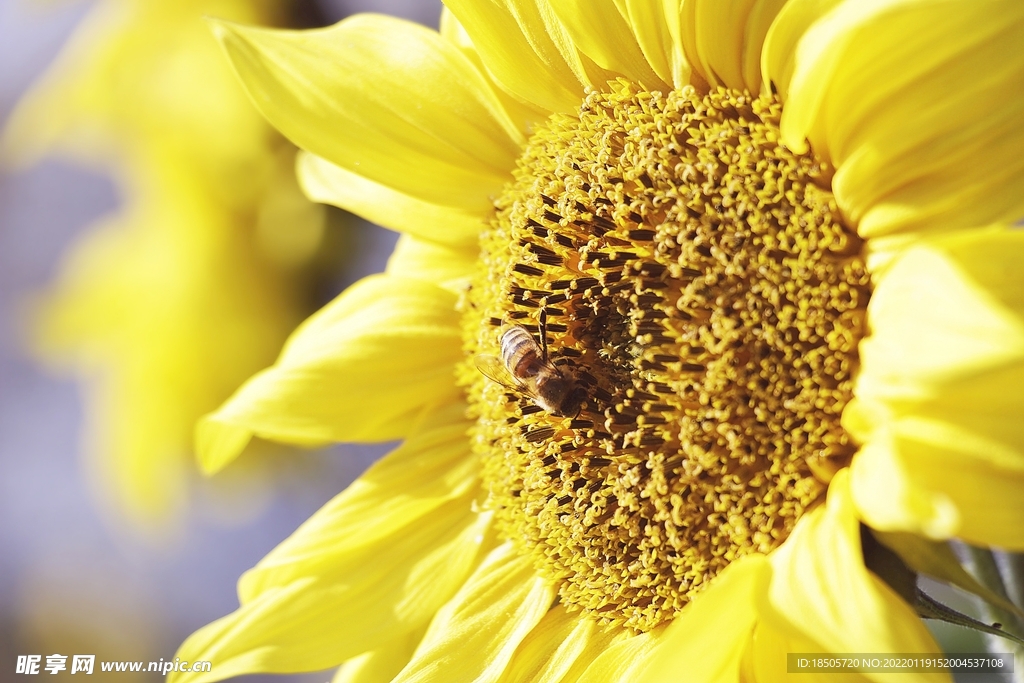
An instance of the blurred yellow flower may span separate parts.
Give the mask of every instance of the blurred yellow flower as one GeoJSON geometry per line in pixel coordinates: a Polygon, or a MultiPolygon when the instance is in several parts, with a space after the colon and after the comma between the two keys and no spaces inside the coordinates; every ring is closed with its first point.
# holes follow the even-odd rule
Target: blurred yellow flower
{"type": "Polygon", "coordinates": [[[37,300],[33,346],[44,359],[83,377],[90,472],[104,504],[121,519],[145,531],[173,529],[187,503],[195,469],[191,446],[194,421],[222,401],[240,381],[273,358],[285,336],[312,308],[310,265],[322,243],[325,209],[304,199],[294,179],[294,148],[275,133],[255,111],[222,58],[202,16],[209,13],[260,24],[284,24],[289,3],[219,0],[152,2],[104,0],[95,4],[54,65],[16,109],[4,136],[5,155],[24,164],[56,150],[113,174],[123,199],[120,211],[87,231],[69,253],[58,278],[37,300]]]}
{"type": "MultiPolygon", "coordinates": [[[[274,366],[258,374],[198,427],[200,457],[212,471],[231,461],[253,435],[294,443],[404,439],[404,444],[313,517],[239,581],[240,609],[192,634],[177,656],[216,663],[211,674],[174,674],[172,683],[211,681],[251,672],[309,671],[342,664],[335,681],[773,681],[786,679],[786,652],[938,652],[914,607],[913,572],[886,575],[869,524],[913,564],[912,545],[958,537],[979,544],[1024,549],[1024,434],[1020,426],[1024,356],[1024,235],[1003,226],[1024,216],[1024,52],[1024,6],[1014,0],[753,0],[749,2],[609,0],[449,0],[439,33],[383,16],[358,16],[328,29],[298,32],[215,25],[232,63],[266,118],[303,149],[299,177],[308,194],[404,233],[385,273],[356,284],[297,329],[274,366]]],[[[876,671],[849,680],[897,680],[876,671]]],[[[950,680],[938,672],[916,680],[950,680]]]]}

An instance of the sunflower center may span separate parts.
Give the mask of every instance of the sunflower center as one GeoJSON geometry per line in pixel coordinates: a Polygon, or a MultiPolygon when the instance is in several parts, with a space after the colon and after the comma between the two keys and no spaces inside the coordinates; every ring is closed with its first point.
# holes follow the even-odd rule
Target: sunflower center
{"type": "Polygon", "coordinates": [[[795,155],[779,143],[779,101],[724,89],[702,96],[690,88],[663,94],[618,81],[605,92],[589,93],[577,115],[556,115],[532,136],[482,242],[481,268],[467,296],[464,318],[468,361],[461,371],[477,419],[473,446],[482,457],[489,500],[502,532],[534,557],[540,571],[559,583],[562,602],[602,621],[643,632],[673,617],[714,575],[743,554],[769,552],[785,540],[799,517],[822,498],[831,472],[848,463],[854,448],[839,420],[850,397],[870,285],[858,236],[843,224],[830,189],[830,170],[812,155],[795,155]]]}

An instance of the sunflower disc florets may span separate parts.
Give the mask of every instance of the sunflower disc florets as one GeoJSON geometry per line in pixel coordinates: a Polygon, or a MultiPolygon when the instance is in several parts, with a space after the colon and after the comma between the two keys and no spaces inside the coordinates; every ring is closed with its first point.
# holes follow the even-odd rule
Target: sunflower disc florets
{"type": "Polygon", "coordinates": [[[689,87],[664,94],[617,81],[607,91],[589,93],[577,115],[556,115],[533,135],[482,242],[482,267],[467,298],[464,321],[467,355],[496,354],[502,328],[519,324],[537,336],[543,309],[551,358],[567,371],[587,397],[578,415],[564,417],[542,409],[529,396],[489,380],[467,363],[462,373],[478,417],[474,447],[483,458],[490,499],[504,534],[527,548],[543,571],[559,582],[563,601],[606,622],[645,631],[674,616],[710,578],[739,556],[778,548],[802,514],[822,498],[830,472],[848,463],[855,448],[839,422],[850,395],[871,287],[858,236],[844,225],[830,190],[830,171],[811,154],[796,155],[780,144],[778,99],[722,89],[702,96],[689,87]]]}

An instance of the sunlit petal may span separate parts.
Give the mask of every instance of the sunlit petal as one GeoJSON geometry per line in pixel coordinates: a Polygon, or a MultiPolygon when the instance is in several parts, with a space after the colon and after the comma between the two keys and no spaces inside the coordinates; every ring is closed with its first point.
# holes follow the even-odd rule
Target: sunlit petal
{"type": "Polygon", "coordinates": [[[297,173],[303,190],[312,200],[339,207],[389,229],[458,247],[475,246],[484,223],[483,215],[449,206],[428,202],[398,191],[386,185],[375,182],[308,152],[300,152],[297,161],[297,173]]]}
{"type": "Polygon", "coordinates": [[[338,441],[383,441],[404,436],[425,407],[453,400],[459,395],[454,383],[454,367],[460,356],[454,294],[421,280],[389,276],[372,276],[360,281],[307,321],[293,334],[275,365],[251,378],[229,401],[199,424],[196,445],[205,468],[214,472],[235,457],[252,434],[274,440],[310,445],[338,441]]]}
{"type": "Polygon", "coordinates": [[[486,211],[492,195],[499,190],[523,140],[521,131],[509,118],[484,76],[457,48],[422,26],[378,15],[358,15],[329,28],[298,32],[248,28],[226,23],[215,23],[216,32],[248,91],[265,116],[298,145],[358,175],[424,201],[471,211],[486,211]],[[335,65],[330,69],[320,68],[324,60],[335,65]]]}
{"type": "Polygon", "coordinates": [[[555,595],[553,586],[536,576],[529,560],[518,555],[508,542],[494,550],[454,597],[439,611],[409,664],[395,679],[395,683],[427,683],[440,677],[484,683],[498,680],[520,643],[551,608],[555,595]]]}
{"type": "Polygon", "coordinates": [[[468,452],[462,412],[450,409],[438,413],[401,447],[374,466],[350,488],[330,502],[243,577],[239,583],[240,609],[192,634],[177,654],[181,659],[215,661],[220,665],[208,674],[170,676],[175,683],[211,681],[257,671],[279,672],[323,669],[389,644],[402,634],[420,631],[443,603],[463,584],[475,563],[489,523],[489,516],[472,514],[468,505],[477,492],[479,468],[468,452]]]}
{"type": "MultiPolygon", "coordinates": [[[[889,587],[864,566],[859,523],[850,491],[849,477],[844,469],[831,482],[826,504],[802,517],[790,537],[771,557],[773,570],[771,582],[761,614],[767,625],[804,647],[817,646],[803,651],[842,653],[896,652],[937,654],[941,651],[916,613],[889,587]]],[[[879,673],[868,676],[873,680],[899,681],[901,674],[879,673]]],[[[946,675],[919,674],[922,680],[949,681],[946,675]]]]}
{"type": "Polygon", "coordinates": [[[816,153],[831,160],[837,169],[833,184],[838,204],[866,238],[900,233],[945,231],[1024,217],[1024,131],[1019,124],[1024,110],[1024,52],[1016,48],[1024,41],[1024,6],[1013,0],[966,0],[938,3],[897,0],[848,1],[842,3],[795,0],[780,17],[766,48],[766,77],[777,84],[784,96],[783,139],[792,149],[805,149],[807,142],[816,153]]]}
{"type": "Polygon", "coordinates": [[[1024,518],[1021,490],[1024,485],[1024,428],[1019,417],[1024,409],[1020,388],[1024,373],[1024,273],[1019,266],[1024,255],[1024,233],[997,227],[971,231],[910,249],[882,277],[869,308],[872,335],[862,342],[863,367],[857,385],[858,400],[843,419],[867,445],[854,464],[854,495],[867,521],[881,528],[915,531],[936,538],[963,537],[976,542],[1017,548],[1024,547],[1024,534],[1018,521],[1024,518]]]}

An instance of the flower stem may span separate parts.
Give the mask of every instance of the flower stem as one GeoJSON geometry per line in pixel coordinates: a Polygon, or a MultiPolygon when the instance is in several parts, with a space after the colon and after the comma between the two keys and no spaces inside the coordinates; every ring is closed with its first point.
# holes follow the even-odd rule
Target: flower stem
{"type": "MultiPolygon", "coordinates": [[[[964,544],[960,548],[960,555],[965,568],[981,583],[996,593],[1018,605],[1021,605],[1021,592],[1024,587],[1024,556],[972,546],[964,544]]],[[[1011,652],[1014,658],[1014,671],[1011,677],[1012,683],[1024,683],[1024,647],[998,636],[988,635],[984,638],[990,653],[1011,652]]],[[[1017,615],[998,606],[979,600],[982,613],[985,619],[1000,623],[1003,629],[1020,637],[1024,635],[1024,620],[1017,615]]]]}

